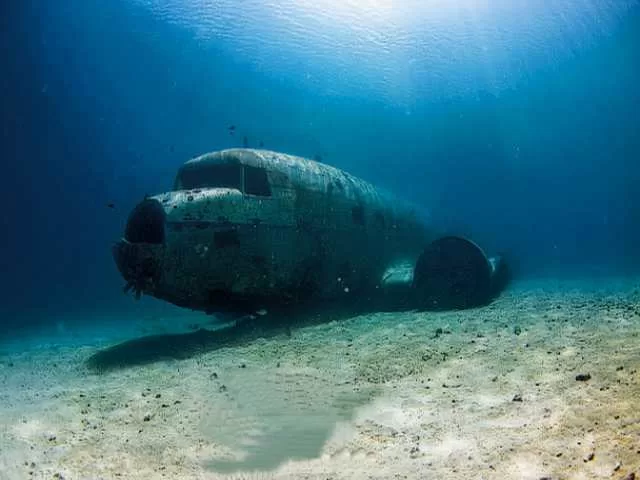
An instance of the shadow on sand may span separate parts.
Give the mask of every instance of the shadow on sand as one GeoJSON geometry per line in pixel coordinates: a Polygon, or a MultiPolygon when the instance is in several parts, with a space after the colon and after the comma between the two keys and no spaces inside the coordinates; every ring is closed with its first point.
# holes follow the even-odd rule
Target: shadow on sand
{"type": "MultiPolygon", "coordinates": [[[[237,346],[249,343],[259,338],[271,338],[282,335],[291,336],[292,329],[337,321],[373,311],[371,307],[337,305],[320,308],[307,308],[303,310],[275,310],[264,316],[257,316],[239,321],[232,326],[215,330],[200,329],[194,332],[179,334],[163,334],[146,336],[125,341],[105,348],[89,357],[86,363],[89,368],[98,372],[147,364],[159,361],[175,359],[184,359],[222,348],[237,346]]],[[[398,311],[405,310],[398,305],[387,306],[378,311],[398,311]]]]}
{"type": "MultiPolygon", "coordinates": [[[[233,398],[232,407],[224,419],[204,413],[201,428],[205,435],[219,443],[234,447],[244,452],[244,457],[238,460],[218,459],[206,461],[203,466],[208,470],[238,478],[270,478],[269,473],[286,461],[312,459],[319,456],[338,422],[350,420],[358,409],[372,400],[377,393],[374,387],[354,387],[350,385],[332,385],[323,389],[323,401],[316,401],[313,396],[318,393],[318,383],[302,383],[299,377],[280,374],[280,382],[273,382],[268,378],[257,377],[251,380],[251,388],[229,388],[233,398]]],[[[170,359],[184,359],[221,348],[242,345],[260,338],[291,335],[291,329],[347,319],[372,309],[342,307],[302,311],[275,311],[260,317],[247,319],[233,326],[216,330],[199,330],[192,333],[155,335],[130,340],[106,348],[92,355],[86,362],[97,373],[170,359]]]]}

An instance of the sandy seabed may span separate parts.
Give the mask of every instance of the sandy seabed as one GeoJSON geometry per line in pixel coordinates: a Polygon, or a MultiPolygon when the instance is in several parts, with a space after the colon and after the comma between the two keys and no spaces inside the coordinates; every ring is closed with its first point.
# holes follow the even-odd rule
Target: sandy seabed
{"type": "Polygon", "coordinates": [[[97,370],[86,362],[107,345],[64,345],[18,351],[0,348],[0,479],[551,479],[640,478],[640,280],[612,285],[518,283],[490,306],[466,311],[437,313],[376,313],[284,330],[221,347],[196,349],[173,358],[97,370]]]}

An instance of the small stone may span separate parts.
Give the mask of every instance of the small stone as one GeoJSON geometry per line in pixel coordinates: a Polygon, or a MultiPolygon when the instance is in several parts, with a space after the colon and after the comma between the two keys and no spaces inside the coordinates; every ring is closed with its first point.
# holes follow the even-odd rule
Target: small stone
{"type": "Polygon", "coordinates": [[[521,326],[517,325],[514,328],[514,334],[517,336],[519,336],[522,332],[521,326]]]}
{"type": "Polygon", "coordinates": [[[621,467],[621,462],[617,461],[614,467],[614,471],[618,471],[621,467]]]}
{"type": "Polygon", "coordinates": [[[246,368],[246,364],[244,363],[243,362],[240,366],[240,368],[246,368]]]}
{"type": "Polygon", "coordinates": [[[635,480],[636,478],[636,476],[634,472],[631,472],[622,479],[624,480],[635,480]]]}
{"type": "Polygon", "coordinates": [[[521,394],[515,394],[512,400],[514,402],[522,402],[523,400],[523,399],[521,394]]]}
{"type": "Polygon", "coordinates": [[[592,452],[588,454],[583,460],[585,463],[591,461],[595,458],[595,454],[592,452]]]}
{"type": "Polygon", "coordinates": [[[148,422],[153,418],[153,415],[150,413],[144,414],[143,421],[148,422]]]}
{"type": "Polygon", "coordinates": [[[223,392],[227,391],[227,387],[225,385],[221,385],[219,388],[220,393],[221,392],[223,392]]]}
{"type": "Polygon", "coordinates": [[[155,395],[156,400],[157,399],[161,398],[161,394],[159,393],[155,395]]]}
{"type": "Polygon", "coordinates": [[[53,434],[48,436],[48,441],[50,442],[54,442],[56,439],[57,438],[55,434],[54,436],[53,434]]]}
{"type": "Polygon", "coordinates": [[[591,379],[591,375],[588,373],[585,374],[583,373],[576,375],[575,380],[578,381],[587,381],[591,379]]]}

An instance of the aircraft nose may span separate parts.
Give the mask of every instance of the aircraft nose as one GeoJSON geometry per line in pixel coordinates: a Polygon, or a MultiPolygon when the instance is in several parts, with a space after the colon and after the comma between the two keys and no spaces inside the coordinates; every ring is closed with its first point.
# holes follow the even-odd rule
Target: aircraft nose
{"type": "Polygon", "coordinates": [[[116,243],[112,249],[113,258],[119,271],[126,282],[125,292],[132,290],[137,298],[143,293],[153,292],[161,276],[160,262],[158,252],[165,240],[165,214],[161,204],[156,199],[145,199],[136,206],[129,216],[125,231],[124,238],[116,243]]]}
{"type": "Polygon", "coordinates": [[[165,235],[165,214],[161,204],[158,200],[152,199],[145,199],[137,205],[131,213],[128,219],[125,231],[125,239],[132,244],[137,244],[141,243],[148,244],[160,244],[164,243],[165,235]]]}

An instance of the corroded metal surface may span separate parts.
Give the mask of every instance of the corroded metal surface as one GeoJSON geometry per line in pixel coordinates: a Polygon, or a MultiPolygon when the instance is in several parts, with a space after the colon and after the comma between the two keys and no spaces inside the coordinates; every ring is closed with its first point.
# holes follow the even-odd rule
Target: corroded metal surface
{"type": "Polygon", "coordinates": [[[402,201],[364,181],[336,168],[303,158],[270,151],[246,149],[233,149],[207,154],[189,161],[178,172],[173,191],[150,197],[138,213],[132,213],[127,230],[143,235],[134,242],[126,237],[113,248],[117,263],[126,280],[139,287],[142,292],[186,307],[208,310],[234,303],[292,302],[350,296],[377,288],[388,268],[402,262],[414,263],[424,246],[435,238],[424,222],[425,216],[414,206],[402,201]],[[242,175],[239,185],[209,188],[206,184],[207,175],[218,167],[237,165],[242,175]],[[245,192],[245,175],[252,169],[266,173],[268,192],[256,195],[245,192]],[[146,277],[141,280],[133,277],[138,258],[147,262],[146,277]],[[162,231],[158,230],[153,222],[162,222],[162,231]],[[151,238],[149,232],[157,232],[158,238],[151,238]]]}

